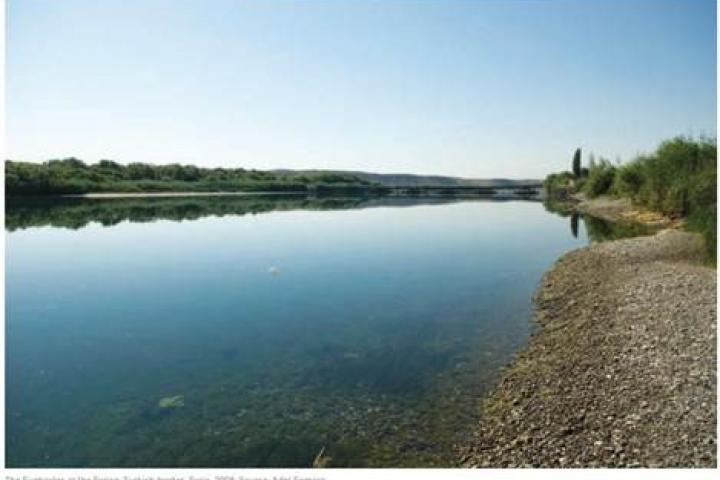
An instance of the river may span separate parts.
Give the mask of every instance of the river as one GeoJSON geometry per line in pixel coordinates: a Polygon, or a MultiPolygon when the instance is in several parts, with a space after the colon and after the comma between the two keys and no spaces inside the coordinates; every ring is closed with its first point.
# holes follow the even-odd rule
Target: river
{"type": "Polygon", "coordinates": [[[562,253],[588,243],[585,225],[549,212],[538,202],[430,199],[368,199],[224,198],[8,201],[6,224],[6,387],[7,464],[14,467],[309,467],[321,449],[328,466],[453,466],[457,448],[473,430],[483,396],[492,388],[500,371],[526,343],[532,331],[531,296],[542,275],[562,253]]]}

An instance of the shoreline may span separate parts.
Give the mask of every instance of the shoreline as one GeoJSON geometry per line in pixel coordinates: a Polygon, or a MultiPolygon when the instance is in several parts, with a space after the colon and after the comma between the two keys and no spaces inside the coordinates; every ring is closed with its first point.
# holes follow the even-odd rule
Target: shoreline
{"type": "MultiPolygon", "coordinates": [[[[716,386],[716,334],[717,270],[703,266],[704,244],[701,235],[676,230],[679,223],[645,216],[646,223],[657,222],[668,228],[654,235],[594,244],[564,254],[544,276],[534,296],[536,333],[504,372],[494,392],[486,399],[483,418],[470,445],[460,449],[460,465],[469,467],[716,467],[716,386]]],[[[627,203],[606,199],[588,201],[581,198],[575,206],[578,212],[613,220],[642,217],[647,212],[628,211],[627,203]]]]}
{"type": "Polygon", "coordinates": [[[601,196],[591,199],[582,194],[578,194],[573,197],[573,209],[578,213],[588,215],[612,222],[641,224],[645,226],[660,229],[678,229],[683,227],[684,223],[682,219],[674,219],[657,212],[655,212],[633,205],[631,201],[627,198],[618,198],[607,196],[601,196]]]}
{"type": "Polygon", "coordinates": [[[510,200],[518,200],[538,202],[544,198],[539,194],[530,195],[514,192],[495,192],[491,193],[465,192],[450,192],[422,191],[416,192],[410,187],[388,187],[392,190],[385,192],[350,192],[340,189],[336,192],[325,191],[320,194],[314,191],[221,191],[213,192],[201,191],[135,192],[105,192],[70,194],[38,195],[6,195],[6,198],[41,198],[88,199],[161,198],[206,197],[241,197],[264,196],[325,197],[374,197],[441,198],[474,199],[499,200],[503,201],[510,200]]]}
{"type": "Polygon", "coordinates": [[[307,195],[307,192],[292,191],[282,192],[275,191],[273,192],[257,191],[223,192],[179,192],[119,192],[97,193],[73,194],[63,194],[58,196],[65,198],[87,198],[91,199],[120,198],[147,198],[170,197],[205,197],[228,196],[255,196],[278,195],[307,195]]]}

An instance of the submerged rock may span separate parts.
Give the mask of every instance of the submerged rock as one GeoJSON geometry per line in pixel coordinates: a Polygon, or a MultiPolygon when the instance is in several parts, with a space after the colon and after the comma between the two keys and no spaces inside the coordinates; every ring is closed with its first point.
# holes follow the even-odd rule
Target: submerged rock
{"type": "Polygon", "coordinates": [[[184,406],[184,395],[174,395],[176,396],[162,397],[158,402],[158,407],[162,409],[179,408],[184,406]]]}

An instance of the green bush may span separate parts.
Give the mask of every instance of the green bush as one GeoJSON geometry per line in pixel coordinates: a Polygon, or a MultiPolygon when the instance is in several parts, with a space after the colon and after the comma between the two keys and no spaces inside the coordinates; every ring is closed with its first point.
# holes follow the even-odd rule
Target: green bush
{"type": "Polygon", "coordinates": [[[709,259],[712,264],[716,264],[717,250],[717,212],[716,205],[712,205],[704,208],[697,208],[687,217],[687,229],[697,232],[703,235],[709,259]]]}
{"type": "Polygon", "coordinates": [[[582,191],[587,195],[592,198],[609,192],[612,186],[616,172],[616,168],[606,160],[602,159],[596,163],[589,169],[588,176],[583,185],[582,191]]]}
{"type": "Polygon", "coordinates": [[[614,179],[613,192],[617,195],[630,197],[635,203],[674,217],[686,217],[688,229],[701,233],[704,237],[710,258],[714,263],[716,258],[717,202],[717,154],[716,141],[708,139],[695,140],[684,137],[677,137],[661,144],[653,154],[641,156],[623,166],[618,168],[614,179]]]}
{"type": "Polygon", "coordinates": [[[689,216],[695,209],[703,208],[716,203],[716,144],[714,140],[703,139],[697,141],[683,137],[678,137],[662,143],[655,153],[640,157],[619,169],[616,191],[620,194],[628,195],[637,203],[671,216],[689,216]]]}
{"type": "Polygon", "coordinates": [[[644,164],[642,158],[618,168],[617,168],[613,184],[613,189],[612,193],[619,196],[623,196],[631,198],[635,198],[639,192],[645,174],[643,170],[644,164]]]}
{"type": "Polygon", "coordinates": [[[569,197],[571,194],[576,193],[576,184],[574,175],[570,172],[566,171],[560,173],[548,175],[544,182],[544,187],[548,195],[548,197],[556,199],[563,199],[569,197]]]}

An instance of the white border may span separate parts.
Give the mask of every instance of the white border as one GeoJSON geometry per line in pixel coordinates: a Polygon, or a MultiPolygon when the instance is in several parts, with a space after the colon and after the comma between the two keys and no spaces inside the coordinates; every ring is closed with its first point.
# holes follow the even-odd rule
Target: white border
{"type": "MultiPolygon", "coordinates": [[[[488,478],[505,480],[524,479],[571,479],[584,478],[593,479],[618,478],[622,479],[651,478],[660,480],[701,479],[713,478],[718,474],[712,474],[713,469],[563,469],[540,469],[532,470],[514,469],[308,469],[9,469],[5,468],[5,274],[5,234],[0,241],[3,254],[0,262],[2,273],[0,280],[0,298],[3,304],[0,337],[0,382],[3,387],[0,391],[0,403],[2,410],[0,417],[0,460],[5,480],[52,480],[56,479],[89,480],[172,480],[177,479],[200,480],[242,480],[361,479],[370,478],[379,480],[390,479],[483,479],[488,478]]],[[[0,215],[4,228],[5,214],[4,164],[6,149],[6,56],[7,36],[6,19],[7,5],[6,0],[0,0],[0,31],[2,39],[0,53],[0,152],[2,156],[1,172],[3,180],[0,184],[0,215]]],[[[720,17],[716,6],[716,60],[718,47],[717,24],[720,17]]],[[[716,92],[716,113],[720,107],[716,92]]],[[[716,351],[720,351],[720,342],[716,351]]]]}

